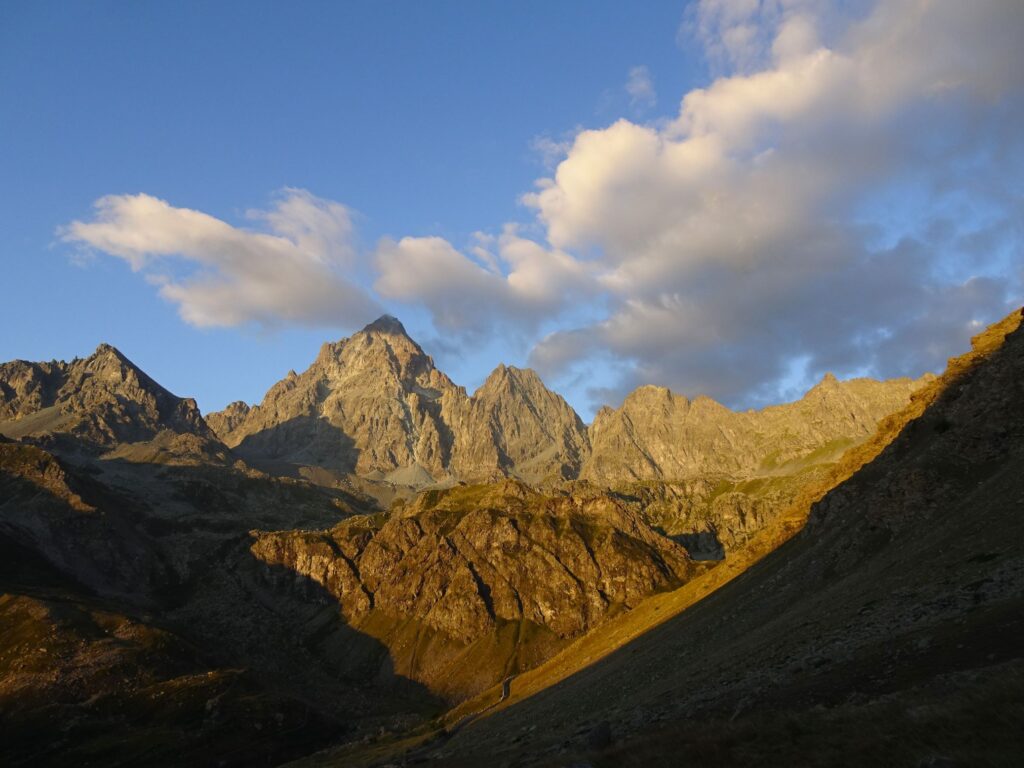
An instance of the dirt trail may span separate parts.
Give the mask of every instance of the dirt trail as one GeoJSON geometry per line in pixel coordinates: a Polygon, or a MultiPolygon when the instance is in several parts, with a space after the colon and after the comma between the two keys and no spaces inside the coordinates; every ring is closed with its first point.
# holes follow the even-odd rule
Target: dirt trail
{"type": "Polygon", "coordinates": [[[430,754],[442,746],[466,726],[507,699],[511,693],[511,683],[517,675],[513,674],[506,677],[502,682],[502,689],[499,699],[475,712],[467,714],[458,720],[455,724],[439,733],[436,738],[429,743],[409,753],[406,757],[407,762],[421,762],[426,760],[430,754]]]}

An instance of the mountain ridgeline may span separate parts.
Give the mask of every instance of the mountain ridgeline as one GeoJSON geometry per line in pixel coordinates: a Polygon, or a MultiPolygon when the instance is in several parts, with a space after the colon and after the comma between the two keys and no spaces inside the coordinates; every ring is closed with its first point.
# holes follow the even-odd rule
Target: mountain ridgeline
{"type": "Polygon", "coordinates": [[[290,374],[268,391],[261,405],[250,408],[240,402],[209,416],[209,422],[225,443],[246,459],[271,468],[317,466],[340,476],[354,475],[403,486],[421,487],[447,480],[480,481],[511,474],[532,482],[573,478],[578,474],[589,448],[585,424],[563,399],[546,389],[534,371],[499,366],[472,397],[443,374],[395,318],[383,317],[349,338],[324,345],[314,363],[303,374],[290,374]]]}
{"type": "MultiPolygon", "coordinates": [[[[384,317],[346,339],[324,345],[311,367],[277,382],[257,407],[238,403],[204,418],[193,401],[172,395],[111,346],[72,362],[0,363],[0,622],[0,711],[0,756],[11,765],[147,764],[272,765],[336,744],[322,759],[345,766],[400,761],[411,743],[437,759],[478,766],[487,751],[538,764],[585,750],[578,740],[595,727],[594,743],[608,743],[606,729],[657,731],[658,718],[704,709],[729,722],[794,669],[794,702],[811,669],[831,670],[818,647],[835,639],[828,658],[842,658],[853,628],[878,615],[866,644],[883,642],[918,593],[933,595],[914,615],[963,619],[976,607],[1020,588],[1014,542],[1019,540],[1020,316],[1015,314],[975,340],[975,353],[954,360],[945,376],[887,381],[824,379],[796,402],[743,413],[655,386],[639,387],[618,409],[602,408],[590,427],[533,372],[500,365],[472,396],[441,372],[394,318],[384,317]],[[692,615],[696,631],[667,634],[661,623],[692,615]],[[628,701],[620,705],[601,680],[607,672],[628,701]],[[759,582],[758,570],[773,551],[774,577],[759,582]],[[884,579],[858,569],[875,555],[884,579]],[[493,730],[473,722],[494,709],[493,730]],[[970,552],[956,553],[960,535],[970,536],[970,552]],[[707,611],[717,611],[714,627],[699,622],[707,611]]],[[[990,625],[1009,637],[1018,625],[992,612],[990,625]]],[[[917,648],[956,646],[908,635],[917,648]]]]}
{"type": "Polygon", "coordinates": [[[254,464],[273,469],[318,467],[339,478],[352,475],[412,488],[457,482],[481,482],[508,475],[536,485],[579,479],[606,486],[635,481],[680,481],[711,475],[743,477],[773,473],[816,452],[819,459],[833,457],[872,434],[880,418],[903,406],[923,380],[900,379],[882,382],[863,378],[841,383],[829,374],[799,402],[739,414],[703,396],[691,401],[662,387],[644,386],[629,395],[620,409],[603,408],[589,429],[563,398],[547,389],[535,371],[499,365],[472,396],[441,372],[395,318],[383,317],[349,338],[324,345],[314,363],[301,374],[292,373],[272,387],[258,406],[235,403],[206,419],[226,445],[254,464]]]}
{"type": "Polygon", "coordinates": [[[25,437],[42,444],[67,446],[87,453],[100,454],[125,445],[156,440],[167,442],[191,443],[193,448],[209,447],[218,441],[201,416],[194,400],[175,397],[110,345],[101,344],[92,356],[67,363],[60,361],[33,363],[18,360],[0,364],[0,433],[14,439],[25,437]]]}

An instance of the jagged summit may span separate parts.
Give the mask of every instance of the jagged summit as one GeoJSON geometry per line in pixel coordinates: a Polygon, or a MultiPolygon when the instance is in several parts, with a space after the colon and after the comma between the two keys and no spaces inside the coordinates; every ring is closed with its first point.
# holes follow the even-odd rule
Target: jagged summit
{"type": "MultiPolygon", "coordinates": [[[[400,321],[389,315],[384,315],[352,335],[333,342],[324,342],[312,367],[324,371],[343,366],[350,372],[382,366],[392,369],[386,376],[409,381],[435,368],[433,360],[408,333],[400,321]]],[[[306,370],[303,377],[311,372],[306,370]]]]}
{"type": "Polygon", "coordinates": [[[361,333],[368,333],[373,332],[385,334],[409,336],[403,324],[395,317],[389,314],[384,314],[371,323],[367,325],[362,329],[361,333]]]}
{"type": "Polygon", "coordinates": [[[323,469],[418,487],[440,482],[477,481],[498,476],[514,476],[533,482],[581,478],[604,484],[642,480],[680,480],[710,472],[752,475],[767,461],[782,463],[833,444],[833,451],[869,435],[879,418],[904,405],[917,381],[875,382],[863,378],[843,383],[828,375],[799,402],[740,414],[706,397],[690,399],[663,386],[646,385],[629,394],[619,409],[601,408],[589,430],[565,399],[547,388],[535,370],[499,364],[471,397],[442,373],[396,318],[386,314],[350,337],[325,345],[309,369],[297,375],[291,373],[271,388],[260,405],[247,409],[234,405],[208,418],[218,435],[249,460],[323,469]]]}
{"type": "Polygon", "coordinates": [[[194,400],[177,397],[155,381],[112,345],[101,343],[90,357],[44,363],[17,361],[0,364],[0,432],[10,437],[49,444],[55,441],[70,441],[88,451],[106,451],[122,444],[149,441],[163,433],[170,435],[189,435],[204,441],[212,440],[214,435],[201,416],[194,400]]]}
{"type": "Polygon", "coordinates": [[[97,347],[92,357],[98,357],[108,355],[112,355],[122,359],[126,359],[118,349],[112,345],[102,341],[97,347]]]}
{"type": "Polygon", "coordinates": [[[466,404],[455,443],[452,466],[459,475],[479,473],[479,468],[488,467],[492,472],[523,478],[532,482],[575,478],[589,450],[589,441],[583,421],[562,397],[548,389],[535,371],[501,364],[494,370],[466,404]]]}
{"type": "Polygon", "coordinates": [[[488,376],[475,395],[496,387],[507,387],[514,384],[521,386],[546,388],[537,372],[529,368],[520,368],[500,363],[488,376]]]}

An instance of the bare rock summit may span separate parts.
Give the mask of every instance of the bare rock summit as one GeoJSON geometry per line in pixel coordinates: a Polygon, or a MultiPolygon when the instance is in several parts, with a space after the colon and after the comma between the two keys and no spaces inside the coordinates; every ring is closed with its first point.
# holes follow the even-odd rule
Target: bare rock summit
{"type": "Polygon", "coordinates": [[[499,367],[473,398],[442,373],[396,318],[385,315],[350,337],[323,346],[315,362],[301,374],[292,373],[272,387],[259,405],[250,408],[238,402],[209,418],[223,440],[242,456],[270,468],[316,466],[340,476],[355,475],[368,479],[415,487],[460,480],[481,480],[512,474],[534,480],[576,472],[586,449],[585,426],[563,399],[546,389],[535,372],[499,367]]]}
{"type": "Polygon", "coordinates": [[[102,343],[91,356],[69,362],[57,361],[35,363],[18,360],[0,364],[0,433],[8,437],[48,445],[65,443],[85,452],[102,453],[122,446],[157,440],[163,448],[172,452],[209,449],[217,438],[201,416],[194,400],[177,397],[161,386],[112,346],[102,343]]]}

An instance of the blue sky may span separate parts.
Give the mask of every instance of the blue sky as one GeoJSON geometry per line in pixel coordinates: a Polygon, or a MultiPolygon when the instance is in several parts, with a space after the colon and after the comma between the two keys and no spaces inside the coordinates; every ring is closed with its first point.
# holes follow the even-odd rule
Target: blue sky
{"type": "Polygon", "coordinates": [[[256,402],[274,381],[311,363],[321,342],[345,336],[384,310],[396,315],[456,381],[473,390],[498,362],[534,366],[585,415],[640,383],[662,383],[691,395],[706,392],[732,405],[757,405],[793,396],[822,374],[918,375],[961,349],[973,329],[1020,303],[1021,137],[1007,127],[1021,116],[1021,13],[1009,3],[940,3],[923,15],[915,3],[708,0],[698,3],[6,3],[0,9],[0,251],[5,279],[0,359],[87,356],[100,341],[111,342],[176,394],[195,396],[205,412],[237,399],[256,402]],[[907,76],[871,86],[877,68],[890,72],[896,50],[907,76]],[[952,39],[963,53],[940,61],[929,51],[952,39]]]}

